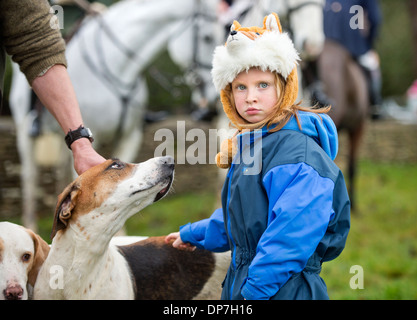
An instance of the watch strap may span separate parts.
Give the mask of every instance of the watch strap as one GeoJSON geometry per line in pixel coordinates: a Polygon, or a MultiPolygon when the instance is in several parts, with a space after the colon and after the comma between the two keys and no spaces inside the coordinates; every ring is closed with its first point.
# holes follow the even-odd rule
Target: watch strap
{"type": "Polygon", "coordinates": [[[81,125],[78,129],[74,130],[69,130],[69,131],[65,137],[65,141],[69,149],[71,149],[71,146],[73,142],[77,140],[82,138],[86,138],[90,140],[91,144],[94,140],[91,130],[88,128],[86,128],[81,125]]]}

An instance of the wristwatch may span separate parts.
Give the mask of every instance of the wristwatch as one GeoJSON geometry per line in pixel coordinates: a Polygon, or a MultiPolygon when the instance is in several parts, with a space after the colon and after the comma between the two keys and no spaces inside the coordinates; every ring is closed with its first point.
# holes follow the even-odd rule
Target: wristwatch
{"type": "Polygon", "coordinates": [[[85,138],[89,139],[91,143],[95,140],[94,139],[91,130],[88,128],[86,128],[81,125],[78,129],[74,130],[69,130],[69,131],[65,137],[65,141],[69,149],[71,149],[71,144],[75,141],[81,138],[85,138]]]}

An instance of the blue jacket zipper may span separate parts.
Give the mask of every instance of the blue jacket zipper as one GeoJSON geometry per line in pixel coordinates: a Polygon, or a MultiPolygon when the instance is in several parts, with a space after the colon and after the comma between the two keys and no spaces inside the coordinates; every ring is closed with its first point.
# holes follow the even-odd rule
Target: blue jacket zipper
{"type": "MultiPolygon", "coordinates": [[[[230,221],[231,221],[229,212],[229,208],[230,198],[231,188],[232,178],[234,170],[234,165],[232,161],[231,167],[228,174],[229,175],[228,188],[226,207],[227,217],[227,222],[228,232],[231,242],[233,246],[233,250],[232,263],[234,270],[236,270],[236,246],[235,242],[232,237],[230,221]]],[[[231,287],[230,292],[230,298],[228,299],[231,299],[236,278],[234,277],[231,287]]]]}

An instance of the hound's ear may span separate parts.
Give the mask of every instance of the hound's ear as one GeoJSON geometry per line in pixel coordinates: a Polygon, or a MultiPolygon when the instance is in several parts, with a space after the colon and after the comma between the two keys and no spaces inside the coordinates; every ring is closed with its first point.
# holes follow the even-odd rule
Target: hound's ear
{"type": "Polygon", "coordinates": [[[31,237],[34,243],[34,255],[33,262],[29,271],[28,276],[28,281],[31,286],[34,287],[37,277],[39,271],[49,252],[50,248],[48,244],[38,235],[31,230],[25,228],[31,237]]]}
{"type": "Polygon", "coordinates": [[[51,235],[51,239],[53,239],[57,232],[62,229],[65,229],[71,216],[72,212],[76,205],[77,199],[80,192],[80,187],[79,182],[75,181],[67,186],[62,193],[58,196],[58,200],[55,212],[53,227],[51,235]]]}
{"type": "Polygon", "coordinates": [[[282,29],[278,15],[276,13],[272,13],[264,18],[264,28],[271,31],[278,31],[281,33],[282,33],[282,29]]]}

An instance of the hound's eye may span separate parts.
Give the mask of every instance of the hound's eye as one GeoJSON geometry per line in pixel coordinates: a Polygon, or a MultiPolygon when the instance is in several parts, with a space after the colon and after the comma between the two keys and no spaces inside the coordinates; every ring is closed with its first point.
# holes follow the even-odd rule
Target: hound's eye
{"type": "Polygon", "coordinates": [[[30,260],[31,256],[31,255],[30,253],[26,253],[22,255],[22,261],[24,262],[28,262],[30,260]]]}
{"type": "Polygon", "coordinates": [[[122,169],[124,166],[125,165],[121,162],[116,161],[112,163],[109,167],[109,169],[122,169]]]}

